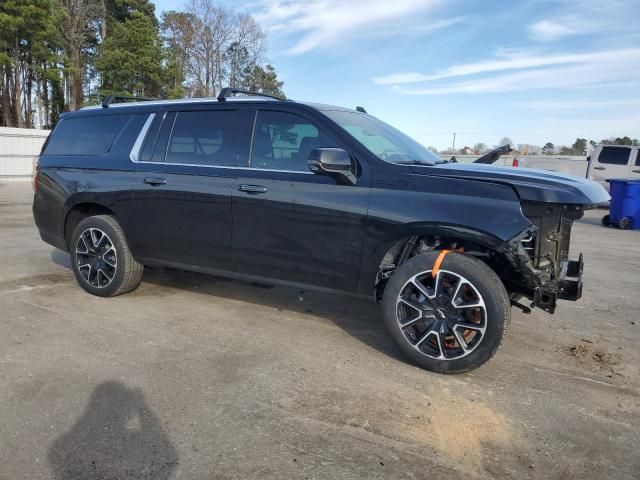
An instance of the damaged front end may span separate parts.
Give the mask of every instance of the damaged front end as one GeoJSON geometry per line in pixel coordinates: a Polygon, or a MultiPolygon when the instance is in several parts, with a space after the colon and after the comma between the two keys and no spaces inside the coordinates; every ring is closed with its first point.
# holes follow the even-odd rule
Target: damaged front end
{"type": "Polygon", "coordinates": [[[533,305],[551,313],[555,311],[557,300],[578,300],[582,294],[583,257],[580,253],[578,260],[569,260],[570,235],[573,222],[584,215],[584,205],[524,201],[522,205],[523,214],[531,221],[532,226],[505,244],[499,253],[509,264],[509,268],[501,276],[511,296],[513,304],[527,311],[528,307],[519,304],[517,300],[523,296],[531,300],[533,305]]]}

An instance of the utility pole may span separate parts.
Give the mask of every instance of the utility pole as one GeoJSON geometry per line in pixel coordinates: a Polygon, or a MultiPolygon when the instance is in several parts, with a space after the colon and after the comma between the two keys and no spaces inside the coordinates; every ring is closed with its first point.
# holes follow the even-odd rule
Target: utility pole
{"type": "Polygon", "coordinates": [[[455,153],[455,144],[456,134],[454,131],[453,135],[452,152],[455,153]]]}

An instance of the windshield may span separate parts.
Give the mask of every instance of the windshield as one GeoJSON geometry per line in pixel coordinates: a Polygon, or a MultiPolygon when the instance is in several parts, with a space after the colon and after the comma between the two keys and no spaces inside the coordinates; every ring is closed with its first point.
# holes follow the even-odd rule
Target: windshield
{"type": "Polygon", "coordinates": [[[393,163],[415,163],[431,165],[443,162],[438,156],[402,132],[372,116],[355,112],[343,111],[322,111],[329,117],[343,128],[375,155],[385,161],[393,163]]]}

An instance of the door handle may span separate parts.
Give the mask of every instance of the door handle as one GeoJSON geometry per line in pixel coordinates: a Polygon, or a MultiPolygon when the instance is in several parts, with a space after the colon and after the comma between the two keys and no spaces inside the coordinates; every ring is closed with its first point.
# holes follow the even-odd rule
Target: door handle
{"type": "Polygon", "coordinates": [[[600,166],[596,166],[592,168],[594,168],[594,170],[606,170],[606,167],[600,166]]]}
{"type": "Polygon", "coordinates": [[[640,173],[640,169],[635,169],[631,171],[634,173],[640,173]]]}
{"type": "Polygon", "coordinates": [[[249,194],[258,194],[265,193],[267,192],[267,188],[263,186],[258,185],[254,185],[243,184],[239,185],[238,190],[245,192],[249,194]]]}
{"type": "Polygon", "coordinates": [[[154,177],[147,177],[142,181],[147,184],[154,186],[164,185],[167,183],[166,179],[162,178],[154,177]]]}

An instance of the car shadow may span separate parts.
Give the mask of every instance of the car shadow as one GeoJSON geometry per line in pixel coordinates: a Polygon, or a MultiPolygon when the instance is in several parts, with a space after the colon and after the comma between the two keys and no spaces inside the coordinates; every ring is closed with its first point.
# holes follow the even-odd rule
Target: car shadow
{"type": "MultiPolygon", "coordinates": [[[[304,292],[294,288],[266,285],[196,273],[170,269],[146,269],[143,282],[161,287],[185,290],[211,296],[241,301],[279,310],[314,316],[328,320],[355,338],[386,355],[406,363],[407,359],[401,353],[384,326],[380,305],[368,300],[344,295],[308,291],[304,292]]],[[[142,288],[137,294],[145,294],[142,288]]],[[[150,296],[156,292],[149,292],[150,296]]]]}
{"type": "MultiPolygon", "coordinates": [[[[408,363],[388,333],[383,323],[380,305],[365,299],[315,292],[306,292],[301,296],[299,289],[284,287],[276,287],[192,272],[160,268],[145,268],[143,283],[149,283],[157,286],[191,291],[215,297],[222,297],[239,301],[249,302],[266,307],[303,314],[311,314],[328,320],[365,344],[395,359],[408,363]]],[[[52,262],[71,270],[69,255],[55,248],[51,254],[52,262]]],[[[148,294],[142,288],[132,294],[137,295],[156,295],[150,290],[148,294]]]]}
{"type": "Polygon", "coordinates": [[[60,266],[62,266],[68,269],[71,269],[70,257],[69,253],[68,253],[56,248],[51,251],[51,258],[54,263],[60,266]]]}
{"type": "Polygon", "coordinates": [[[145,478],[163,480],[169,479],[173,474],[178,462],[178,454],[167,435],[162,429],[158,417],[146,403],[143,393],[138,389],[132,389],[117,381],[107,381],[95,387],[85,411],[72,427],[55,440],[50,447],[48,457],[55,478],[59,480],[84,479],[138,479],[145,478]]]}

